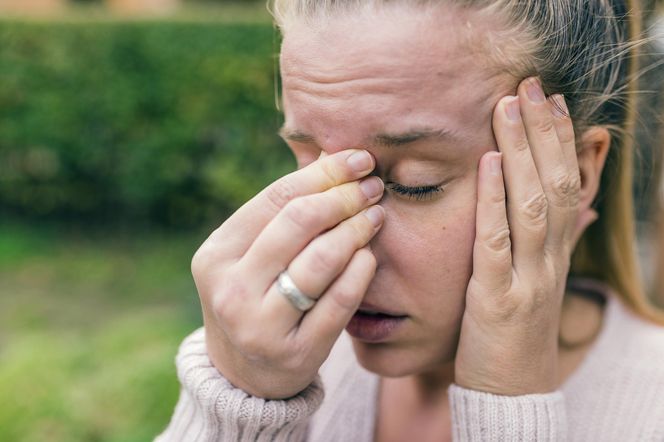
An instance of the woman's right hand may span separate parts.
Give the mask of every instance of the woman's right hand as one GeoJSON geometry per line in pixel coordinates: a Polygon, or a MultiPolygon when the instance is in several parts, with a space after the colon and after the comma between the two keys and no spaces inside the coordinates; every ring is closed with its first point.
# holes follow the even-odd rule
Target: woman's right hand
{"type": "Polygon", "coordinates": [[[382,197],[384,186],[378,177],[365,177],[375,168],[375,161],[368,151],[349,149],[324,157],[299,170],[277,180],[244,205],[211,234],[195,254],[192,263],[192,271],[202,304],[208,353],[215,367],[235,386],[254,396],[271,399],[289,398],[303,390],[312,382],[335,342],[359,306],[376,269],[376,261],[367,244],[380,228],[384,219],[384,209],[376,204],[382,197]],[[301,313],[276,288],[276,278],[285,268],[301,292],[318,301],[311,310],[301,313]]]}

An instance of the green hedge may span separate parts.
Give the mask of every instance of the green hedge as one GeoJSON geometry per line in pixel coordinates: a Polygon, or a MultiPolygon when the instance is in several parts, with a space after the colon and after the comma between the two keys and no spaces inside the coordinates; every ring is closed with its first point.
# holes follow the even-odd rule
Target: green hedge
{"type": "Polygon", "coordinates": [[[182,22],[19,23],[1,22],[0,33],[0,211],[5,215],[111,224],[119,222],[188,225],[217,221],[276,177],[296,167],[291,155],[275,134],[281,119],[275,107],[275,57],[278,38],[270,24],[233,24],[182,22]]]}

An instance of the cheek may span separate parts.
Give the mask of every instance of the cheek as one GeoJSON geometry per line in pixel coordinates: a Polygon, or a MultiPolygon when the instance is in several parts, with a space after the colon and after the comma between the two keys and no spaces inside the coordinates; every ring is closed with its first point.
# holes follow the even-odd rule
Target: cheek
{"type": "Polygon", "coordinates": [[[475,232],[475,221],[476,205],[474,192],[470,191],[468,197],[454,202],[442,200],[437,204],[424,204],[419,208],[417,203],[407,204],[407,209],[398,201],[389,201],[385,206],[387,212],[388,220],[376,240],[380,252],[379,263],[396,273],[399,279],[417,292],[426,292],[430,294],[448,293],[452,295],[459,291],[464,292],[472,270],[472,255],[475,232]]]}

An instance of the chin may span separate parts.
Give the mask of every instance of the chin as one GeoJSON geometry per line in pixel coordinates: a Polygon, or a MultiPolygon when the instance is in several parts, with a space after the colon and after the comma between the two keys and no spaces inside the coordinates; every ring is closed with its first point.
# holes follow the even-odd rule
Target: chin
{"type": "Polygon", "coordinates": [[[454,362],[456,346],[451,350],[439,347],[434,349],[388,343],[366,343],[352,338],[354,352],[359,363],[365,369],[382,377],[396,378],[420,374],[433,370],[437,367],[454,362]]]}

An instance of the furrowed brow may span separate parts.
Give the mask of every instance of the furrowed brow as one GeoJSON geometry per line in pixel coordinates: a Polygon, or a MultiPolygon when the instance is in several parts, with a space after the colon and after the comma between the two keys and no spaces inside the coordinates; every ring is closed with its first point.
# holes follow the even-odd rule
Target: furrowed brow
{"type": "Polygon", "coordinates": [[[396,134],[379,134],[374,137],[374,144],[386,147],[400,147],[420,141],[436,140],[441,141],[454,141],[459,139],[458,135],[453,131],[446,129],[432,129],[427,128],[423,129],[411,130],[404,133],[396,134]]]}
{"type": "MultiPolygon", "coordinates": [[[[456,132],[446,129],[435,129],[426,128],[410,130],[404,133],[392,134],[384,133],[374,136],[371,140],[371,144],[374,145],[392,148],[401,147],[420,141],[427,141],[432,140],[452,142],[453,141],[459,141],[460,138],[456,132]]],[[[315,144],[316,140],[314,136],[302,132],[297,130],[293,130],[282,127],[279,131],[279,135],[286,141],[315,144]]]]}

